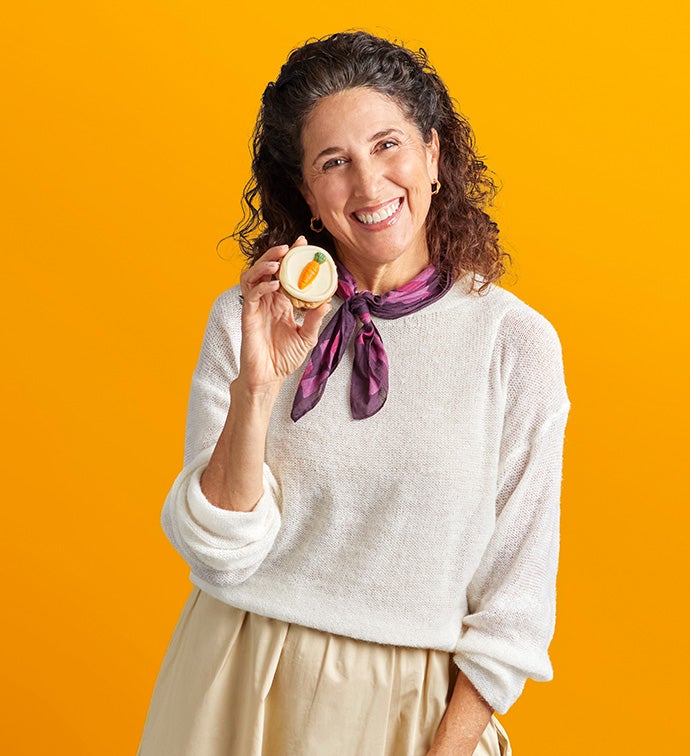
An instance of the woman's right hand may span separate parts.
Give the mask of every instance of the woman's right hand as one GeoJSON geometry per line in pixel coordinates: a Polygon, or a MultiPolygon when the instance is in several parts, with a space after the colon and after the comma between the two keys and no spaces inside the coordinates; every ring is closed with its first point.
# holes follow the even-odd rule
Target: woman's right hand
{"type": "MultiPolygon", "coordinates": [[[[327,302],[317,308],[306,311],[302,325],[297,324],[294,318],[292,302],[279,290],[281,284],[272,277],[277,273],[281,261],[290,248],[286,245],[269,248],[253,266],[242,274],[240,281],[244,303],[242,310],[242,340],[240,356],[240,371],[237,381],[252,393],[278,389],[286,378],[298,369],[316,343],[321,322],[331,307],[327,302]]],[[[307,240],[301,235],[293,246],[307,244],[307,240]]]]}

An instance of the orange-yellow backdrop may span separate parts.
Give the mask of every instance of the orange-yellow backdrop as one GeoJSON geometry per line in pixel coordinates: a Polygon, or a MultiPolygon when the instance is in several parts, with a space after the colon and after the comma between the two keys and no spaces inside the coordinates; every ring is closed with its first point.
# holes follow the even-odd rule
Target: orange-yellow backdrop
{"type": "Polygon", "coordinates": [[[248,175],[248,140],[262,90],[291,48],[309,36],[357,26],[425,47],[475,128],[480,149],[504,185],[496,210],[506,245],[517,263],[505,284],[548,317],[561,333],[573,410],[567,433],[558,627],[552,649],[557,678],[549,685],[530,684],[506,718],[517,756],[673,753],[686,741],[676,714],[687,690],[686,641],[687,464],[680,464],[688,419],[685,269],[687,184],[687,6],[678,2],[541,2],[365,3],[235,4],[218,0],[26,1],[4,9],[2,151],[3,279],[3,522],[1,530],[5,590],[1,674],[4,754],[133,754],[160,660],[189,587],[186,568],[164,539],[157,520],[165,493],[180,465],[187,390],[208,310],[216,294],[237,281],[240,261],[236,251],[221,261],[213,246],[238,220],[240,191],[248,175]]]}

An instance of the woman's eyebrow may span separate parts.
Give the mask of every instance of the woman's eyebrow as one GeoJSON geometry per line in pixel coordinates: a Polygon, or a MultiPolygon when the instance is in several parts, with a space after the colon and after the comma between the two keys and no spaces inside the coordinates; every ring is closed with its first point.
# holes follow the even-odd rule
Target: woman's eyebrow
{"type": "Polygon", "coordinates": [[[403,133],[400,129],[392,127],[378,132],[370,137],[369,141],[375,141],[384,137],[395,133],[396,134],[403,135],[403,133]]]}

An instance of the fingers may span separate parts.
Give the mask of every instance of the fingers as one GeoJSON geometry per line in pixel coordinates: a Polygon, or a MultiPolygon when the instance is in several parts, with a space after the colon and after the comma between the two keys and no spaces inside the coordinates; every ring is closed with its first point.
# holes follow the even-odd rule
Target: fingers
{"type": "Polygon", "coordinates": [[[268,260],[262,258],[242,274],[240,280],[243,285],[253,285],[265,280],[269,280],[278,270],[280,266],[280,262],[276,260],[268,260]]]}
{"type": "Polygon", "coordinates": [[[279,280],[272,279],[267,281],[261,281],[252,285],[243,285],[242,289],[244,304],[244,311],[260,302],[263,297],[278,291],[280,284],[279,280]]]}
{"type": "Polygon", "coordinates": [[[257,261],[255,265],[264,260],[273,261],[279,261],[289,251],[289,245],[285,244],[269,248],[257,261]]]}
{"type": "Polygon", "coordinates": [[[248,269],[243,272],[240,278],[242,293],[245,304],[256,305],[263,297],[276,291],[279,287],[278,281],[273,279],[280,266],[280,261],[289,249],[288,245],[280,245],[269,249],[248,269]]]}
{"type": "Polygon", "coordinates": [[[309,244],[305,236],[301,234],[291,246],[285,244],[272,247],[268,249],[258,259],[250,269],[251,270],[255,268],[264,261],[280,261],[291,248],[309,244]]]}
{"type": "MultiPolygon", "coordinates": [[[[263,296],[279,289],[277,282],[271,279],[278,271],[282,259],[289,250],[288,245],[279,245],[268,249],[254,264],[241,275],[240,280],[244,302],[257,303],[263,296]]],[[[299,236],[292,247],[304,245],[308,243],[304,236],[299,236]]]]}
{"type": "Polygon", "coordinates": [[[298,237],[298,238],[294,243],[291,248],[295,247],[300,246],[308,245],[308,241],[304,235],[302,235],[298,237]]]}
{"type": "Polygon", "coordinates": [[[329,303],[324,303],[317,308],[306,311],[300,331],[303,339],[312,347],[315,345],[318,338],[320,326],[326,314],[331,311],[332,307],[329,303]]]}

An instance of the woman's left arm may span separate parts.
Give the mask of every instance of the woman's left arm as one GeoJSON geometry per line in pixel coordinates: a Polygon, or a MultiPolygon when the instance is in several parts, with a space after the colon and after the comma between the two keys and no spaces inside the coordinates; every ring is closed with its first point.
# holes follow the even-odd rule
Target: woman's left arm
{"type": "Polygon", "coordinates": [[[472,756],[481,737],[493,714],[493,710],[463,673],[459,671],[451,699],[427,756],[472,756]]]}
{"type": "Polygon", "coordinates": [[[564,432],[570,405],[565,385],[560,344],[556,331],[542,316],[526,306],[506,313],[500,328],[496,354],[505,397],[505,404],[496,487],[494,530],[467,590],[468,611],[456,647],[455,662],[491,707],[504,714],[520,694],[527,678],[544,681],[553,677],[548,649],[555,625],[555,594],[559,544],[560,497],[564,432]]]}

